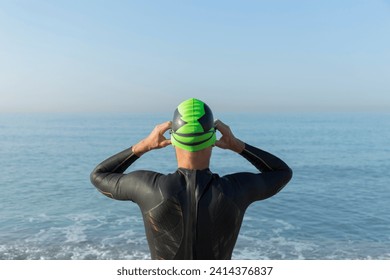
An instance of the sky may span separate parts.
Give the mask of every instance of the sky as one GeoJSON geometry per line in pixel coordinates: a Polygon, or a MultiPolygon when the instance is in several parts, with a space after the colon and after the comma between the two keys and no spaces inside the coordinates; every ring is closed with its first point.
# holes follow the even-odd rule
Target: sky
{"type": "Polygon", "coordinates": [[[58,0],[54,1],[0,0],[0,112],[159,112],[170,111],[186,98],[195,97],[205,101],[214,110],[231,112],[333,111],[390,111],[390,0],[353,0],[299,1],[286,0],[198,1],[117,1],[58,0]]]}

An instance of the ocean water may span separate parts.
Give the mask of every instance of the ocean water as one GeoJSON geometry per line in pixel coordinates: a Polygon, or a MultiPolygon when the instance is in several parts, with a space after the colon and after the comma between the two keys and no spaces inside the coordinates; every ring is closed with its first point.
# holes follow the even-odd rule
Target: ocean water
{"type": "MultiPolygon", "coordinates": [[[[233,259],[390,259],[390,114],[382,113],[287,113],[283,114],[224,114],[217,116],[229,125],[237,136],[247,142],[277,155],[286,161],[294,171],[294,177],[284,190],[272,198],[252,204],[247,211],[233,255],[233,259]]],[[[89,174],[96,165],[109,156],[126,148],[146,136],[155,125],[171,118],[171,113],[156,115],[106,114],[0,114],[0,212],[0,259],[150,259],[144,232],[143,224],[138,206],[130,202],[111,200],[100,194],[90,183],[89,174]]],[[[133,165],[134,169],[149,169],[162,172],[172,172],[177,168],[173,148],[169,147],[145,155],[133,165]]],[[[215,148],[213,152],[211,170],[222,175],[238,171],[254,171],[253,167],[238,155],[215,148]]]]}

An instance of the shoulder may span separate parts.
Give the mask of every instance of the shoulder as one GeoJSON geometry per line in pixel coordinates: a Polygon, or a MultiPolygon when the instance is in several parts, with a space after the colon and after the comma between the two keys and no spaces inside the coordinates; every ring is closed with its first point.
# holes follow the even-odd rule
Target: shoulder
{"type": "Polygon", "coordinates": [[[149,170],[137,170],[129,173],[124,176],[128,178],[128,180],[139,182],[149,186],[150,187],[168,187],[168,186],[173,184],[174,183],[178,183],[181,179],[179,178],[183,177],[179,172],[169,173],[166,174],[149,170]]]}

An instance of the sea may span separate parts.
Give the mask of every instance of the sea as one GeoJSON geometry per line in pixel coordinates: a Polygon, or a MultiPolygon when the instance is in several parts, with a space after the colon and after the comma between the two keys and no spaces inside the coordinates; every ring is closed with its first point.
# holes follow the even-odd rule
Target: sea
{"type": "MultiPolygon", "coordinates": [[[[312,112],[308,113],[224,113],[216,116],[230,126],[236,136],[246,142],[276,155],[284,160],[292,169],[294,173],[292,180],[280,193],[266,200],[255,202],[247,210],[233,254],[233,259],[263,260],[345,260],[390,259],[390,114],[385,112],[357,113],[312,112]]],[[[137,205],[129,201],[117,201],[101,195],[90,182],[90,174],[96,165],[108,157],[129,147],[148,135],[155,125],[171,118],[170,112],[152,114],[98,113],[1,113],[0,119],[0,260],[141,260],[150,258],[140,211],[137,205]]],[[[177,169],[174,150],[172,146],[146,154],[132,165],[128,170],[145,169],[168,173],[173,172],[177,169]]],[[[214,148],[210,168],[214,172],[222,175],[242,171],[256,172],[253,166],[239,155],[229,151],[214,148]]]]}

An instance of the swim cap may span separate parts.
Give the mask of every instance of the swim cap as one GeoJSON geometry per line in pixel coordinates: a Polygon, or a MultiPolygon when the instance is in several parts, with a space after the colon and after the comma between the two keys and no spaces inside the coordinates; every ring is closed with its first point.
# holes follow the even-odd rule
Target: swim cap
{"type": "Polygon", "coordinates": [[[174,113],[172,124],[171,139],[172,145],[191,152],[199,151],[215,144],[216,138],[213,115],[209,107],[203,102],[194,98],[190,98],[179,105],[174,113]]]}

